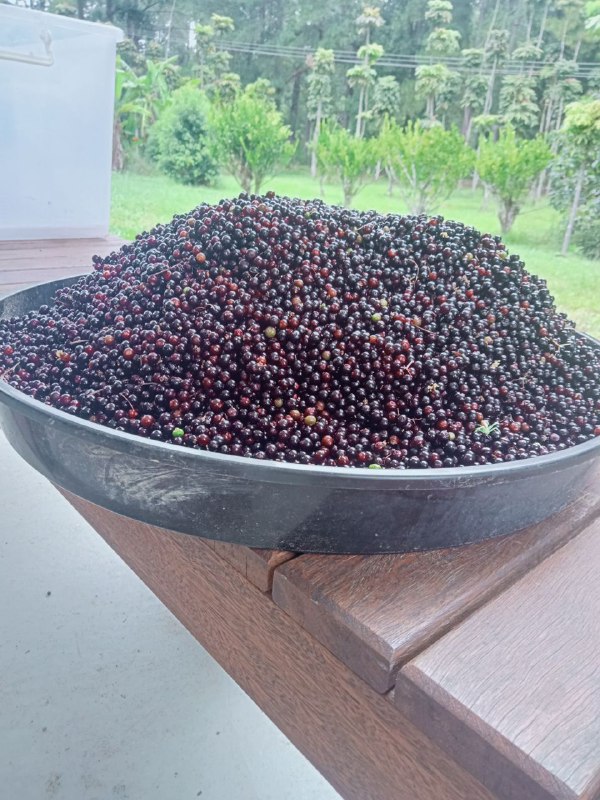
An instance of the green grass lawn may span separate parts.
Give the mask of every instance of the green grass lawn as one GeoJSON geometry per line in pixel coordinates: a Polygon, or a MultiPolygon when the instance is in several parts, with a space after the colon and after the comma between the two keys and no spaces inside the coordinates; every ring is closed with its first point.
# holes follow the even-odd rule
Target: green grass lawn
{"type": "MultiPolygon", "coordinates": [[[[575,320],[579,328],[600,337],[600,262],[587,259],[572,251],[566,258],[558,255],[563,224],[558,214],[544,202],[537,206],[530,206],[524,209],[506,240],[510,251],[519,253],[530,271],[547,279],[559,307],[575,320]]],[[[111,232],[132,239],[137,233],[169,220],[174,214],[185,212],[201,202],[213,203],[223,198],[237,195],[240,190],[236,182],[228,176],[222,177],[216,187],[184,187],[163,175],[113,174],[111,232]]],[[[489,233],[501,233],[493,199],[486,208],[482,208],[482,193],[460,189],[433,211],[449,218],[456,219],[489,233]]],[[[289,172],[269,181],[264,190],[272,189],[279,193],[304,198],[311,198],[319,195],[319,184],[305,172],[289,172]]],[[[385,181],[366,186],[355,200],[356,208],[401,213],[407,210],[399,196],[387,197],[385,181]]],[[[342,204],[341,188],[326,184],[323,200],[334,204],[342,204]]]]}

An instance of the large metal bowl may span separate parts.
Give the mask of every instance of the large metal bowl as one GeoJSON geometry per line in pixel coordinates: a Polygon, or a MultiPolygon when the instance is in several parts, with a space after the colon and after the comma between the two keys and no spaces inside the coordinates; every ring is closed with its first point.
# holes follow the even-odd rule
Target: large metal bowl
{"type": "MultiPolygon", "coordinates": [[[[60,487],[119,514],[179,532],[261,548],[274,548],[306,552],[361,553],[403,552],[459,545],[512,532],[538,522],[574,501],[600,474],[600,437],[564,451],[506,464],[431,470],[374,470],[297,465],[256,460],[177,447],[119,432],[78,418],[34,400],[0,381],[0,421],[10,443],[28,463],[60,487]]],[[[57,289],[76,281],[77,277],[38,285],[0,299],[0,319],[20,315],[49,302],[57,289]]]]}

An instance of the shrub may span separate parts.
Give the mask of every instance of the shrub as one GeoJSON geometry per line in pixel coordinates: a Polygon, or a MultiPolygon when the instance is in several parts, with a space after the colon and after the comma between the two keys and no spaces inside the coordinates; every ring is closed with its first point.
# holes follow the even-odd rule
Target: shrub
{"type": "Polygon", "coordinates": [[[211,114],[212,148],[216,159],[240,184],[245,193],[253,191],[258,194],[265,180],[287,164],[293,155],[294,147],[290,140],[292,131],[285,125],[272,97],[272,88],[267,80],[260,79],[253,84],[249,84],[231,100],[215,103],[211,114]]]}
{"type": "Polygon", "coordinates": [[[579,211],[575,231],[574,240],[583,254],[592,259],[600,260],[600,189],[596,189],[592,198],[579,211]]]}
{"type": "Polygon", "coordinates": [[[208,146],[207,120],[209,111],[208,101],[195,85],[187,84],[173,93],[171,103],[151,129],[148,147],[148,153],[159,169],[181,183],[195,185],[209,183],[217,175],[217,165],[208,146]]]}

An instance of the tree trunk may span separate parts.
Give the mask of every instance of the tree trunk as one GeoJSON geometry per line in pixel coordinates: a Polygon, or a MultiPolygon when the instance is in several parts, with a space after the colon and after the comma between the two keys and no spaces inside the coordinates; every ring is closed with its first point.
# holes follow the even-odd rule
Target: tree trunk
{"type": "Polygon", "coordinates": [[[577,215],[579,209],[585,174],[585,169],[581,167],[578,174],[574,194],[567,225],[562,244],[561,255],[566,256],[568,251],[575,226],[577,215]]]}
{"type": "Polygon", "coordinates": [[[463,110],[463,119],[462,123],[461,130],[463,137],[467,143],[469,142],[472,125],[472,110],[471,106],[465,106],[463,110]]]}
{"type": "Polygon", "coordinates": [[[296,138],[298,119],[301,83],[304,69],[297,69],[293,77],[293,80],[291,96],[289,117],[290,125],[294,138],[296,138]]]}
{"type": "Polygon", "coordinates": [[[487,210],[489,204],[490,194],[489,186],[486,184],[484,184],[484,191],[480,206],[480,210],[487,210]]]}
{"type": "Polygon", "coordinates": [[[242,188],[243,192],[247,194],[251,194],[252,186],[252,176],[250,172],[246,166],[242,165],[239,170],[237,174],[237,178],[242,188]]]}
{"type": "Polygon", "coordinates": [[[122,171],[124,167],[124,156],[122,142],[122,129],[120,120],[115,115],[113,126],[112,157],[112,170],[117,171],[122,171]]]}
{"type": "Polygon", "coordinates": [[[490,41],[491,32],[495,27],[500,4],[500,0],[496,0],[491,22],[488,28],[484,45],[484,50],[488,49],[490,41]]]}
{"type": "Polygon", "coordinates": [[[393,190],[395,179],[395,175],[393,169],[390,167],[386,167],[385,171],[388,179],[387,194],[390,198],[393,194],[393,190]]]}
{"type": "Polygon", "coordinates": [[[546,3],[544,7],[544,11],[536,44],[537,48],[541,48],[545,31],[547,20],[549,8],[551,0],[546,0],[546,3]]]}
{"type": "Polygon", "coordinates": [[[322,108],[322,102],[319,100],[317,107],[314,129],[312,140],[311,164],[310,169],[311,176],[315,178],[317,174],[317,149],[320,131],[322,108]]]}
{"type": "Polygon", "coordinates": [[[435,115],[435,97],[432,93],[427,96],[426,107],[426,115],[429,120],[433,122],[435,115]]]}
{"type": "Polygon", "coordinates": [[[545,186],[546,176],[546,170],[543,170],[536,182],[534,193],[534,202],[539,202],[543,195],[545,186]]]}
{"type": "Polygon", "coordinates": [[[495,56],[492,64],[492,68],[489,81],[483,110],[483,114],[485,115],[489,114],[492,108],[496,75],[498,58],[495,56]]]}
{"type": "Polygon", "coordinates": [[[568,28],[568,18],[565,19],[561,36],[560,47],[560,53],[559,58],[562,59],[564,58],[564,53],[565,49],[567,32],[568,28]]]}
{"type": "Polygon", "coordinates": [[[351,208],[352,201],[355,193],[352,188],[348,183],[344,181],[343,184],[344,206],[347,208],[351,208]]]}
{"type": "Polygon", "coordinates": [[[503,235],[507,234],[511,229],[520,210],[519,206],[512,202],[502,202],[498,216],[501,224],[501,230],[503,235]]]}
{"type": "Polygon", "coordinates": [[[359,95],[358,110],[356,118],[356,122],[355,135],[357,138],[361,138],[362,119],[363,109],[364,87],[361,87],[359,91],[359,95]]]}
{"type": "Polygon", "coordinates": [[[82,20],[86,17],[84,17],[85,4],[85,0],[77,0],[77,15],[80,20],[82,20]]]}

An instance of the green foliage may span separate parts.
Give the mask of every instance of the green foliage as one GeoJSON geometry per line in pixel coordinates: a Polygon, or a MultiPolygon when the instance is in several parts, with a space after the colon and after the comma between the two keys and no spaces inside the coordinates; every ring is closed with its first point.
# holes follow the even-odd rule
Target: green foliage
{"type": "Polygon", "coordinates": [[[366,34],[368,39],[368,33],[372,30],[383,26],[385,23],[381,16],[379,7],[373,6],[365,6],[356,21],[357,28],[361,34],[366,34]]]}
{"type": "Polygon", "coordinates": [[[417,67],[415,71],[416,79],[415,91],[417,96],[426,100],[426,115],[430,121],[435,120],[436,110],[436,102],[446,92],[453,81],[455,75],[445,64],[441,64],[422,65],[417,67]]]}
{"type": "Polygon", "coordinates": [[[597,201],[597,193],[600,186],[600,130],[597,126],[600,122],[600,101],[578,103],[568,107],[564,126],[560,133],[553,135],[556,153],[550,168],[550,199],[554,208],[564,212],[570,207],[579,171],[584,168],[581,190],[581,205],[595,205],[597,201]]]}
{"type": "Polygon", "coordinates": [[[486,52],[486,58],[489,60],[498,60],[504,58],[507,53],[510,39],[508,30],[504,29],[493,29],[489,31],[486,52]]]}
{"type": "Polygon", "coordinates": [[[196,185],[209,183],[216,177],[216,162],[209,147],[208,132],[208,121],[209,105],[205,97],[194,84],[187,84],[174,92],[170,106],[165,110],[151,129],[149,151],[158,167],[161,171],[182,183],[196,185]]]}
{"type": "Polygon", "coordinates": [[[386,117],[393,119],[398,117],[400,109],[400,88],[398,82],[394,76],[384,76],[377,79],[373,91],[373,102],[370,114],[371,117],[379,126],[386,117]]]}
{"type": "Polygon", "coordinates": [[[317,148],[317,158],[321,172],[327,177],[341,182],[344,194],[344,204],[350,207],[353,199],[363,185],[371,179],[371,171],[376,162],[377,154],[372,140],[368,140],[351,135],[347,130],[336,124],[326,123],[322,128],[317,148]]]}
{"type": "Polygon", "coordinates": [[[592,259],[596,260],[600,260],[600,191],[597,183],[593,195],[585,205],[579,209],[574,237],[574,240],[583,254],[592,259]]]}
{"type": "Polygon", "coordinates": [[[244,191],[258,193],[266,178],[273,175],[291,159],[295,148],[290,141],[291,131],[283,122],[282,116],[269,96],[265,84],[260,87],[249,85],[229,102],[215,103],[211,115],[212,151],[221,165],[236,178],[244,191]]]}
{"type": "Polygon", "coordinates": [[[464,78],[462,94],[460,101],[461,107],[471,109],[472,113],[479,114],[483,109],[487,87],[487,78],[481,74],[473,73],[467,73],[464,78]]]}
{"type": "Polygon", "coordinates": [[[600,146],[600,99],[590,99],[573,103],[568,106],[565,113],[564,131],[574,142],[587,159],[597,153],[600,146]]]}
{"type": "Polygon", "coordinates": [[[136,72],[118,54],[115,75],[115,103],[113,127],[113,169],[118,171],[124,168],[133,149],[143,149],[150,127],[170,102],[170,83],[177,80],[178,68],[175,63],[175,58],[162,61],[145,61],[143,70],[136,72]]]}
{"type": "Polygon", "coordinates": [[[384,23],[378,7],[370,6],[365,6],[361,15],[355,20],[359,31],[365,38],[365,43],[357,49],[357,57],[361,60],[359,64],[347,70],[346,75],[348,83],[351,88],[358,88],[358,109],[356,115],[356,121],[355,136],[361,138],[364,134],[367,121],[370,117],[369,106],[369,91],[376,79],[377,74],[373,66],[383,55],[384,49],[380,44],[374,43],[370,39],[372,30],[381,27],[384,23]]]}
{"type": "Polygon", "coordinates": [[[358,49],[357,54],[358,58],[370,65],[374,64],[383,56],[384,50],[380,44],[376,43],[364,44],[358,49]]]}
{"type": "Polygon", "coordinates": [[[307,80],[307,104],[308,118],[313,124],[312,134],[309,146],[311,157],[311,173],[314,178],[317,173],[317,159],[316,150],[323,121],[330,117],[333,109],[333,76],[335,64],[334,51],[322,48],[318,48],[315,53],[307,58],[307,64],[310,70],[307,80]]]}
{"type": "Polygon", "coordinates": [[[448,0],[429,0],[427,4],[427,10],[425,13],[425,19],[430,22],[436,25],[446,25],[452,23],[452,18],[453,4],[448,0]]]}
{"type": "Polygon", "coordinates": [[[145,70],[146,60],[134,42],[130,39],[125,39],[117,45],[117,63],[123,64],[136,74],[142,74],[145,70]]]}
{"type": "Polygon", "coordinates": [[[445,28],[436,28],[430,34],[427,39],[426,48],[427,52],[433,55],[438,55],[445,56],[452,55],[458,52],[460,48],[460,41],[461,35],[459,31],[445,28]]]}
{"type": "Polygon", "coordinates": [[[553,206],[564,212],[569,211],[562,251],[564,255],[567,251],[574,231],[576,240],[587,255],[596,253],[598,240],[597,235],[598,229],[594,216],[600,206],[599,194],[600,178],[600,100],[588,99],[567,105],[563,128],[555,137],[557,155],[554,160],[550,172],[550,199],[553,206]]]}
{"type": "Polygon", "coordinates": [[[222,77],[231,75],[229,68],[231,55],[217,46],[218,39],[225,34],[233,31],[235,26],[232,18],[215,13],[210,17],[210,24],[199,24],[195,26],[196,42],[196,54],[198,61],[197,73],[199,78],[201,87],[206,87],[211,94],[216,95],[220,93],[222,77]]]}
{"type": "Polygon", "coordinates": [[[461,179],[469,175],[473,168],[474,154],[457,130],[445,130],[440,124],[427,127],[420,122],[410,122],[403,128],[388,120],[384,124],[378,143],[378,154],[394,174],[404,200],[414,214],[432,212],[438,204],[452,193],[461,179]]]}
{"type": "Polygon", "coordinates": [[[536,87],[536,79],[525,75],[506,75],[503,80],[500,95],[499,105],[501,114],[505,122],[513,126],[517,132],[523,135],[530,133],[538,125],[540,111],[537,100],[536,87]]]}
{"type": "Polygon", "coordinates": [[[367,88],[373,84],[377,75],[376,71],[368,64],[357,64],[347,70],[346,74],[350,87],[367,88]]]}
{"type": "Polygon", "coordinates": [[[307,107],[309,119],[315,120],[318,116],[322,119],[328,117],[333,103],[332,86],[332,79],[335,63],[333,50],[320,48],[307,60],[310,70],[307,79],[307,107]]]}
{"type": "Polygon", "coordinates": [[[500,132],[496,141],[490,135],[482,140],[476,166],[479,175],[499,201],[499,218],[503,233],[507,233],[511,228],[520,210],[521,205],[534,181],[551,160],[550,148],[542,137],[529,140],[517,139],[514,128],[508,124],[500,132]]]}
{"type": "Polygon", "coordinates": [[[117,59],[115,93],[116,113],[121,121],[123,131],[132,137],[144,140],[150,127],[170,102],[170,92],[169,77],[176,73],[178,69],[173,58],[162,61],[145,61],[145,70],[138,75],[118,55],[117,59]]]}
{"type": "Polygon", "coordinates": [[[526,41],[514,49],[512,53],[512,58],[515,60],[524,62],[531,61],[537,61],[542,57],[543,53],[540,47],[530,41],[526,41]]]}

